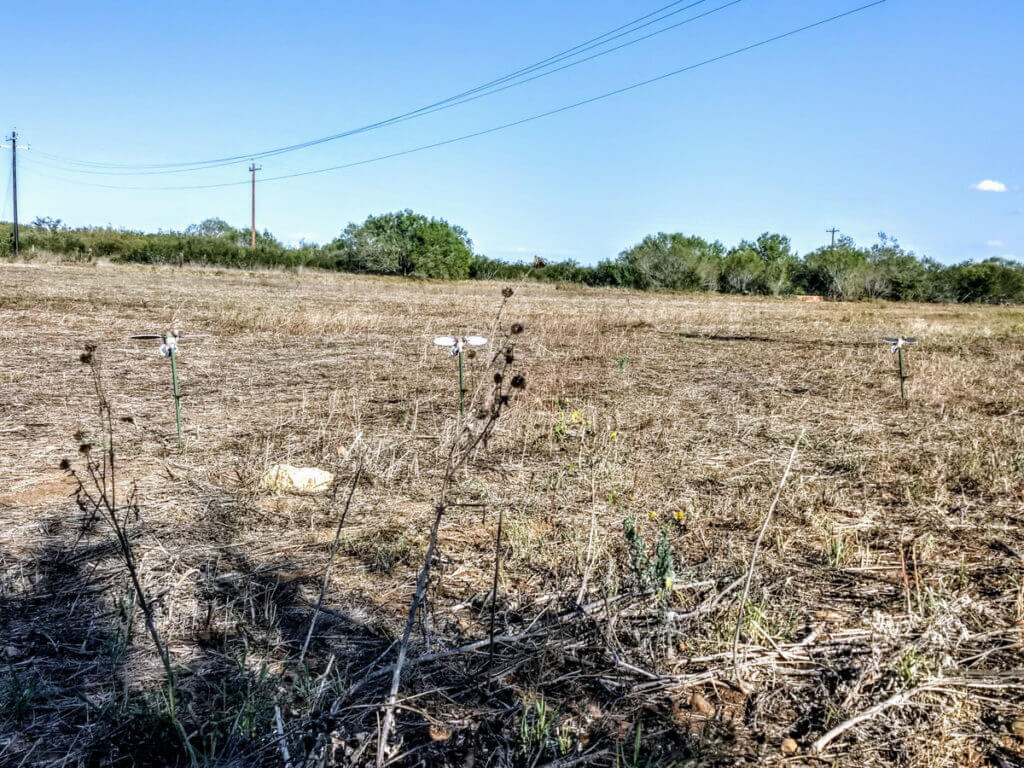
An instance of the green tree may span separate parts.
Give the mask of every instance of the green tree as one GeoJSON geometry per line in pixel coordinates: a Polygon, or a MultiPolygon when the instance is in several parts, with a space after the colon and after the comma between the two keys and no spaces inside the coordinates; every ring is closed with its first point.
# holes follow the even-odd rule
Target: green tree
{"type": "Polygon", "coordinates": [[[62,230],[68,230],[67,226],[63,224],[61,219],[57,219],[48,216],[44,217],[36,217],[29,226],[39,229],[51,232],[56,232],[62,230]]]}
{"type": "Polygon", "coordinates": [[[805,255],[800,270],[799,280],[803,289],[809,293],[824,295],[837,299],[855,299],[863,297],[865,290],[865,278],[867,271],[867,253],[857,247],[851,238],[843,236],[837,242],[834,248],[828,245],[805,255]]]}
{"type": "Polygon", "coordinates": [[[737,293],[748,294],[761,291],[764,285],[763,280],[766,265],[754,244],[743,241],[726,255],[722,263],[722,279],[725,287],[737,293]]]}
{"type": "Polygon", "coordinates": [[[943,269],[940,278],[942,296],[950,300],[961,302],[978,301],[994,303],[1024,302],[1024,265],[1000,258],[993,258],[980,262],[966,262],[943,269]]]}
{"type": "Polygon", "coordinates": [[[715,290],[717,286],[724,246],[718,242],[710,243],[699,237],[680,234],[660,234],[646,236],[642,242],[620,254],[619,261],[627,266],[635,282],[635,287],[646,289],[694,290],[699,288],[715,290]]]}
{"type": "Polygon", "coordinates": [[[376,273],[451,279],[464,279],[468,277],[473,260],[472,243],[465,230],[442,219],[431,219],[408,210],[368,217],[363,224],[349,224],[340,237],[329,246],[337,253],[336,263],[340,268],[376,273]]]}
{"type": "Polygon", "coordinates": [[[413,272],[424,276],[447,279],[463,279],[468,278],[473,257],[471,243],[465,230],[441,220],[432,219],[418,226],[415,232],[416,245],[413,251],[413,272]]]}
{"type": "Polygon", "coordinates": [[[184,234],[188,236],[197,237],[220,237],[234,240],[238,237],[239,231],[220,218],[208,218],[197,224],[189,225],[185,230],[184,234]]]}
{"type": "Polygon", "coordinates": [[[760,235],[753,245],[765,266],[793,258],[790,238],[781,234],[764,232],[760,235]]]}
{"type": "Polygon", "coordinates": [[[941,268],[936,263],[928,259],[918,259],[913,252],[904,250],[894,238],[881,231],[878,242],[872,246],[867,257],[878,292],[870,292],[877,297],[898,300],[924,301],[932,298],[935,293],[935,276],[941,268]]]}

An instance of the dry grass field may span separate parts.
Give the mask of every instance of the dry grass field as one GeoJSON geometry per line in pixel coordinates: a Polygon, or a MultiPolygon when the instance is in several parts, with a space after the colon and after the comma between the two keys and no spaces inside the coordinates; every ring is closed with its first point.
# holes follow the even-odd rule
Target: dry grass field
{"type": "Polygon", "coordinates": [[[396,723],[381,757],[388,765],[513,766],[1024,766],[1024,310],[1011,308],[645,294],[520,284],[496,321],[503,285],[487,283],[426,283],[326,274],[43,264],[2,264],[0,279],[0,766],[256,765],[281,766],[373,765],[402,634],[446,477],[445,506],[394,704],[396,723]],[[89,367],[78,359],[90,341],[113,417],[118,507],[157,630],[176,672],[173,698],[110,521],[77,504],[66,458],[79,477],[108,444],[89,367]],[[491,350],[466,363],[474,407],[459,425],[456,365],[430,336],[506,329],[518,321],[512,372],[524,376],[489,435],[449,472],[449,458],[491,420],[474,418],[492,388],[491,350]],[[186,448],[177,452],[168,360],[128,335],[173,327],[211,337],[183,342],[179,360],[186,448]],[[330,469],[338,478],[330,493],[302,496],[261,489],[263,471],[279,462],[330,469]],[[898,333],[922,339],[908,354],[908,405],[901,406],[895,358],[879,338],[898,333]],[[308,651],[300,658],[350,487],[352,496],[308,651]],[[751,569],[754,544],[777,493],[778,500],[751,569]],[[499,517],[502,525],[497,595],[493,589],[499,517]]]}

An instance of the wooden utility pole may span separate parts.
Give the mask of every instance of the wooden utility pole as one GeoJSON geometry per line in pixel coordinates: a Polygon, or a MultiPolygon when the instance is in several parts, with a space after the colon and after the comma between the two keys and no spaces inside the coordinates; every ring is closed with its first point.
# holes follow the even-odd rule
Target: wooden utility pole
{"type": "MultiPolygon", "coordinates": [[[[18,203],[17,184],[17,163],[16,154],[18,147],[16,130],[12,130],[10,137],[8,137],[9,145],[3,145],[4,149],[9,146],[12,152],[12,181],[13,203],[13,253],[16,255],[19,251],[18,203]]],[[[21,149],[28,149],[28,146],[22,146],[21,149]]]]}
{"type": "Polygon", "coordinates": [[[835,236],[839,230],[833,227],[825,232],[831,234],[831,244],[830,249],[834,252],[835,242],[835,236]]]}
{"type": "Polygon", "coordinates": [[[257,167],[254,162],[250,165],[251,181],[251,242],[250,246],[251,250],[255,250],[256,238],[256,224],[255,201],[255,174],[257,170],[262,170],[262,166],[257,167]]]}

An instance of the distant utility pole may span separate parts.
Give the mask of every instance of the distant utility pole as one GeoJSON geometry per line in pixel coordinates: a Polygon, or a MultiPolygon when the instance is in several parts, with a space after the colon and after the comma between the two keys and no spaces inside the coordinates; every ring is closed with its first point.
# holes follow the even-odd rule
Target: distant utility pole
{"type": "Polygon", "coordinates": [[[830,249],[834,252],[835,242],[835,236],[839,230],[833,227],[825,232],[831,234],[831,244],[830,249]]]}
{"type": "Polygon", "coordinates": [[[19,147],[17,143],[17,134],[16,130],[12,130],[11,136],[7,138],[10,144],[1,145],[5,148],[10,148],[12,152],[12,179],[13,201],[13,251],[16,255],[19,251],[18,207],[17,180],[17,160],[16,155],[17,149],[30,149],[27,145],[19,147]]]}
{"type": "Polygon", "coordinates": [[[255,174],[257,170],[262,170],[262,166],[257,167],[253,162],[249,169],[251,176],[251,212],[252,216],[251,225],[251,250],[255,250],[256,238],[256,224],[255,201],[255,174]]]}

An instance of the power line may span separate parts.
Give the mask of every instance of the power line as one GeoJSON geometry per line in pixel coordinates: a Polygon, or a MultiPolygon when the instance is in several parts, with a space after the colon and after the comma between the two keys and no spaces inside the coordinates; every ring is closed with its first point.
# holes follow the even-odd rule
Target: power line
{"type": "MultiPolygon", "coordinates": [[[[731,1],[698,15],[657,30],[641,37],[550,70],[449,103],[422,111],[411,112],[404,115],[337,134],[288,147],[248,156],[264,158],[278,155],[403,122],[457,106],[545,77],[622,49],[706,17],[740,3],[745,0],[729,0],[731,1]]],[[[65,172],[95,175],[161,175],[201,171],[237,164],[235,159],[209,165],[165,170],[141,171],[100,171],[69,169],[43,163],[41,165],[65,172]]]]}
{"type": "MultiPolygon", "coordinates": [[[[731,1],[700,14],[657,30],[614,47],[541,73],[448,103],[444,103],[429,109],[425,108],[383,121],[329,136],[294,145],[246,156],[264,158],[278,155],[403,122],[457,106],[519,86],[620,50],[716,13],[738,4],[745,0],[729,0],[731,1]]],[[[41,165],[65,172],[95,175],[161,175],[201,171],[237,164],[237,160],[232,159],[201,166],[162,170],[140,171],[104,171],[71,169],[45,163],[41,165]]],[[[639,27],[629,32],[638,31],[639,27]]]]}
{"type": "MultiPolygon", "coordinates": [[[[688,72],[692,71],[842,19],[883,4],[889,0],[875,0],[869,3],[736,49],[672,71],[554,109],[485,129],[448,139],[352,162],[327,167],[262,178],[261,182],[278,181],[346,169],[429,150],[490,134],[545,118],[600,101],[688,72]]],[[[65,179],[49,176],[70,183],[112,189],[147,190],[193,190],[231,187],[249,183],[245,181],[198,185],[156,186],[158,187],[111,185],[65,179]]]]}
{"type": "MultiPolygon", "coordinates": [[[[596,37],[503,76],[441,100],[398,115],[341,132],[294,144],[262,151],[198,161],[157,164],[134,164],[100,163],[70,159],[47,153],[37,153],[52,160],[97,169],[120,169],[105,172],[109,175],[142,175],[172,173],[220,167],[254,159],[268,157],[314,146],[429,114],[508,89],[628,46],[741,2],[736,0],[714,10],[566,66],[512,84],[496,87],[515,79],[586,52],[702,4],[709,0],[697,0],[657,18],[648,21],[651,17],[680,4],[683,0],[678,0],[596,37]],[[139,169],[136,173],[125,169],[139,169]],[[492,88],[488,93],[480,93],[492,88]]],[[[100,171],[76,170],[81,173],[104,173],[100,171]]]]}
{"type": "Polygon", "coordinates": [[[11,167],[13,226],[13,252],[16,256],[19,251],[19,232],[18,209],[17,170],[17,150],[21,149],[25,150],[30,148],[27,146],[19,146],[17,131],[13,129],[9,138],[10,144],[2,146],[11,148],[11,167]]]}

